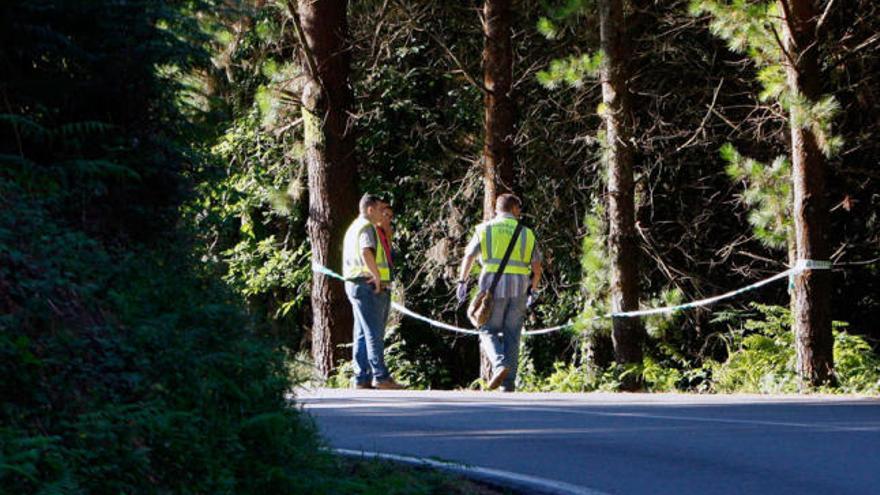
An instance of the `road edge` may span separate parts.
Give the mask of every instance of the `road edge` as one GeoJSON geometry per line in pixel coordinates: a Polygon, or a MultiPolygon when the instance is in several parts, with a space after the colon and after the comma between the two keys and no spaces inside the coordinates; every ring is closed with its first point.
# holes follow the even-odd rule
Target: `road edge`
{"type": "Polygon", "coordinates": [[[478,480],[528,493],[535,493],[545,495],[610,495],[604,492],[563,482],[501,470],[427,458],[361,450],[335,448],[331,450],[337,454],[353,458],[370,458],[387,460],[417,466],[428,467],[458,474],[468,478],[478,480]]]}

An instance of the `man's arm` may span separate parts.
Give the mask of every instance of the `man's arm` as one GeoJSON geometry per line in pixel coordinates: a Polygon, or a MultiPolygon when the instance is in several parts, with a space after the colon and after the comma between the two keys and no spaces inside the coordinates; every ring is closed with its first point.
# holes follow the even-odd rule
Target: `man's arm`
{"type": "Polygon", "coordinates": [[[381,278],[377,264],[376,265],[374,250],[371,248],[362,248],[362,254],[363,258],[372,276],[372,282],[374,286],[374,292],[378,294],[381,290],[381,278]]]}
{"type": "Polygon", "coordinates": [[[531,264],[532,275],[531,284],[531,292],[537,292],[542,276],[543,269],[541,260],[533,260],[531,264]]]}
{"type": "Polygon", "coordinates": [[[476,255],[472,254],[464,257],[460,266],[459,275],[458,281],[467,281],[473,265],[476,259],[476,255]]]}
{"type": "Polygon", "coordinates": [[[472,269],[473,265],[480,253],[481,226],[477,226],[474,234],[465,249],[464,257],[460,266],[459,275],[459,281],[467,281],[472,269]]]}

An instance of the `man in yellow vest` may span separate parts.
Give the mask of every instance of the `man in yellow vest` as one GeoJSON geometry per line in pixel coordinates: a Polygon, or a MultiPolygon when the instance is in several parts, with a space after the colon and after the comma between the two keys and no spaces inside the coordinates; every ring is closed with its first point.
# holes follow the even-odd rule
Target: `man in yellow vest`
{"type": "Polygon", "coordinates": [[[493,374],[488,384],[490,390],[502,386],[502,391],[513,392],[515,388],[521,333],[526,309],[534,300],[542,275],[542,255],[537,245],[534,231],[523,226],[516,240],[512,239],[521,214],[521,201],[514,194],[501,194],[496,201],[496,214],[494,218],[477,226],[475,234],[468,245],[460,268],[457,295],[460,304],[466,300],[468,289],[467,280],[475,259],[479,256],[482,268],[479,280],[479,290],[489,290],[509,244],[514,242],[508,262],[494,290],[492,313],[487,323],[479,329],[481,346],[493,365],[493,374]]]}
{"type": "Polygon", "coordinates": [[[392,379],[384,362],[384,335],[390,307],[390,287],[393,265],[391,246],[391,224],[392,214],[389,204],[376,195],[365,194],[360,201],[360,215],[349,227],[344,238],[343,253],[343,273],[346,280],[345,289],[352,306],[354,318],[353,349],[354,387],[361,389],[396,389],[403,388],[392,379]]]}

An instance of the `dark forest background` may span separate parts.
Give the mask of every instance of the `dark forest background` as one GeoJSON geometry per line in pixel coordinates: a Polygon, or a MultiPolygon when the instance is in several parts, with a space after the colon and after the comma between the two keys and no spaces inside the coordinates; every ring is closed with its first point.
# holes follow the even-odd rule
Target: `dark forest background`
{"type": "MultiPolygon", "coordinates": [[[[12,1],[0,3],[0,481],[16,493],[167,493],[348,492],[353,486],[333,475],[333,460],[317,452],[321,440],[286,398],[295,383],[315,379],[307,357],[311,342],[311,250],[306,233],[309,197],[301,106],[303,60],[287,3],[252,0],[12,1]]],[[[737,288],[787,269],[787,168],[790,134],[783,102],[763,95],[769,86],[754,48],[740,51],[711,25],[713,16],[683,0],[626,2],[631,50],[639,288],[643,307],[688,301],[737,288]]],[[[357,189],[388,194],[397,215],[396,245],[401,255],[395,297],[417,312],[466,326],[454,302],[455,267],[483,209],[481,53],[483,49],[482,2],[375,0],[348,5],[357,189]]],[[[614,390],[627,370],[614,366],[602,344],[611,324],[586,320],[609,310],[600,82],[587,69],[564,62],[599,50],[598,20],[593,2],[513,1],[512,7],[515,190],[525,201],[525,219],[536,232],[546,259],[544,292],[526,325],[530,329],[578,320],[574,330],[524,340],[522,390],[614,390]]],[[[880,389],[880,264],[880,78],[880,7],[870,0],[835,3],[825,12],[819,44],[822,93],[835,97],[830,121],[838,147],[828,160],[829,238],[833,262],[831,303],[839,388],[831,391],[878,393],[880,389]]],[[[647,390],[796,392],[788,287],[783,281],[714,307],[644,320],[648,337],[641,372],[647,390]]],[[[395,377],[412,388],[467,388],[479,377],[477,341],[394,316],[386,350],[395,377]]],[[[342,347],[330,384],[345,384],[347,350],[342,347]]],[[[751,2],[728,2],[748,15],[751,2]]]]}

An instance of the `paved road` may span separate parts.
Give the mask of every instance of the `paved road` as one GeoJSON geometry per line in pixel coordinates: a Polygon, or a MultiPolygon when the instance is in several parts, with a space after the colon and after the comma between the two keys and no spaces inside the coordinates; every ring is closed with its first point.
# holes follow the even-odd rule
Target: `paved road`
{"type": "Polygon", "coordinates": [[[880,494],[880,402],[878,398],[656,395],[628,394],[513,394],[469,392],[357,391],[322,389],[298,392],[298,399],[315,418],[333,447],[437,458],[557,480],[612,494],[880,494]]]}

